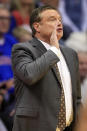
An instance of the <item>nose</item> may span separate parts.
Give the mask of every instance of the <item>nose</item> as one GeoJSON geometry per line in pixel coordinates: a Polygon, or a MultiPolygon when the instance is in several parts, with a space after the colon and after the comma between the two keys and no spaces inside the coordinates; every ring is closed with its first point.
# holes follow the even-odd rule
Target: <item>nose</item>
{"type": "Polygon", "coordinates": [[[61,25],[62,24],[61,20],[58,20],[58,25],[61,25]]]}
{"type": "Polygon", "coordinates": [[[59,26],[57,27],[62,26],[62,24],[61,20],[58,19],[57,22],[57,26],[59,26]]]}

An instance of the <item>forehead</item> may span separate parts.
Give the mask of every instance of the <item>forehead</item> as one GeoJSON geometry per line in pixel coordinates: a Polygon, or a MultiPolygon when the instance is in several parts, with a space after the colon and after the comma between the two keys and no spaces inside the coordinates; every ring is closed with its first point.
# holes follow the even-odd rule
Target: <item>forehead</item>
{"type": "Polygon", "coordinates": [[[41,18],[45,19],[48,18],[52,17],[61,18],[60,13],[57,11],[52,9],[51,11],[51,9],[49,10],[50,9],[43,11],[41,14],[41,18]]]}
{"type": "Polygon", "coordinates": [[[0,9],[0,16],[2,15],[4,15],[2,16],[7,15],[7,16],[11,14],[10,13],[7,9],[0,9]]]}

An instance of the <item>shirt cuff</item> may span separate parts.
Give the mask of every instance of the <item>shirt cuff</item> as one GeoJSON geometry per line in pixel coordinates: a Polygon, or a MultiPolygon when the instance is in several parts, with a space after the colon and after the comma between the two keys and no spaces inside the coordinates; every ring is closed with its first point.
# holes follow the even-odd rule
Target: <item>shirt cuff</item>
{"type": "Polygon", "coordinates": [[[57,55],[60,60],[61,58],[61,53],[60,49],[55,48],[57,47],[52,46],[50,49],[52,51],[57,55]]]}

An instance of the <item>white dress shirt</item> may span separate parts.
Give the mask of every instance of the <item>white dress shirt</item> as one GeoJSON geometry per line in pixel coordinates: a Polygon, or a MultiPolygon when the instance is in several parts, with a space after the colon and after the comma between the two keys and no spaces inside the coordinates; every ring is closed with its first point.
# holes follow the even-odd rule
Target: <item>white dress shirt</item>
{"type": "Polygon", "coordinates": [[[51,46],[43,41],[40,40],[47,50],[51,49],[49,50],[51,50],[59,57],[60,61],[57,63],[61,78],[64,90],[65,98],[66,112],[66,125],[68,126],[70,123],[69,122],[71,118],[72,112],[73,114],[72,100],[72,90],[71,79],[69,70],[63,55],[60,49],[55,48],[57,47],[51,46]]]}

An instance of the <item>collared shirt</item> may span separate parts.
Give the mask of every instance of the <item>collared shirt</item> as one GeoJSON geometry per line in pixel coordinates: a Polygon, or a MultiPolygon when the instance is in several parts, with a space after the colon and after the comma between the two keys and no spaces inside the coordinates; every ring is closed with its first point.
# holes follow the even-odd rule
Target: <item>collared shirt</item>
{"type": "Polygon", "coordinates": [[[66,125],[68,125],[69,121],[70,121],[73,110],[72,103],[72,91],[71,78],[69,70],[64,57],[60,49],[55,48],[57,47],[51,46],[43,41],[40,40],[43,45],[44,45],[47,50],[49,50],[49,49],[53,51],[58,57],[58,58],[61,60],[57,63],[61,78],[64,90],[65,98],[66,112],[66,125]]]}

